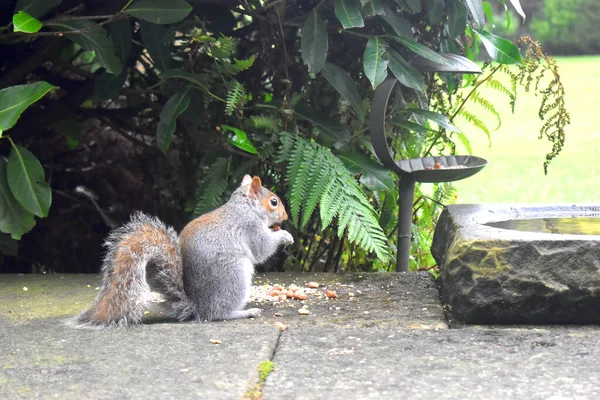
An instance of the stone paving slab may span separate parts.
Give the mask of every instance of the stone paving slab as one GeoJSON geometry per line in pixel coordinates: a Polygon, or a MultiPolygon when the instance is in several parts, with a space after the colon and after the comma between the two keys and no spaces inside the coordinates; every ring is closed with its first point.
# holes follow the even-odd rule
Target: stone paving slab
{"type": "Polygon", "coordinates": [[[77,330],[63,324],[66,318],[90,304],[96,293],[95,287],[100,281],[97,276],[82,275],[12,276],[0,275],[0,398],[123,399],[238,399],[251,389],[258,379],[258,367],[260,363],[271,358],[280,334],[280,329],[259,320],[230,321],[214,323],[151,323],[129,329],[77,330]],[[222,342],[218,345],[211,343],[212,338],[222,342]]]}
{"type": "Polygon", "coordinates": [[[65,318],[85,308],[94,298],[99,280],[97,275],[0,275],[0,398],[123,399],[260,399],[263,394],[265,399],[502,399],[600,399],[600,327],[520,327],[476,326],[448,329],[435,281],[426,273],[402,274],[297,275],[275,274],[257,276],[256,285],[294,283],[302,287],[309,281],[319,281],[320,287],[311,293],[306,301],[262,302],[263,315],[258,319],[205,323],[176,323],[152,316],[146,324],[129,329],[112,329],[100,331],[76,330],[63,325],[65,318]],[[271,360],[276,364],[262,389],[258,385],[258,367],[264,360],[271,360]],[[333,301],[323,296],[325,288],[337,290],[338,298],[333,301]],[[311,310],[308,316],[298,315],[298,309],[305,305],[311,310]],[[275,326],[276,322],[287,326],[283,333],[275,326]],[[221,345],[211,344],[210,339],[221,340],[221,345]]]}
{"type": "Polygon", "coordinates": [[[600,330],[593,328],[479,328],[439,330],[383,329],[378,328],[350,329],[304,326],[284,332],[281,338],[274,359],[276,368],[267,381],[264,390],[264,400],[285,399],[295,400],[314,399],[545,399],[600,399],[600,330]]]}
{"type": "Polygon", "coordinates": [[[308,296],[307,300],[302,302],[291,300],[284,303],[278,302],[273,303],[267,302],[256,305],[263,309],[263,319],[267,321],[279,321],[290,327],[307,325],[330,326],[341,328],[389,327],[419,329],[447,329],[444,311],[440,303],[439,294],[435,281],[428,272],[388,274],[348,274],[344,275],[326,274],[313,274],[299,275],[279,274],[259,275],[255,281],[256,285],[278,283],[285,287],[293,283],[304,289],[309,281],[320,282],[320,287],[308,296]],[[338,296],[335,300],[327,298],[324,294],[327,289],[334,290],[338,296]],[[299,316],[298,311],[303,305],[309,309],[310,314],[306,316],[299,316]]]}
{"type": "Polygon", "coordinates": [[[242,324],[229,323],[211,324],[152,324],[129,329],[116,329],[100,331],[76,330],[62,325],[60,320],[53,319],[13,325],[3,318],[0,322],[0,398],[123,399],[187,399],[191,398],[210,399],[238,399],[254,385],[258,377],[257,368],[261,362],[271,358],[280,332],[277,328],[254,321],[246,321],[242,324]],[[210,339],[218,339],[223,343],[216,345],[211,343],[210,339]]]}

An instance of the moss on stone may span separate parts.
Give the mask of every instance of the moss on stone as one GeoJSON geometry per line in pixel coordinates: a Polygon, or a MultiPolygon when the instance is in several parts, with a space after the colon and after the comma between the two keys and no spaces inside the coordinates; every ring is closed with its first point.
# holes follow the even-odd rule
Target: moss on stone
{"type": "Polygon", "coordinates": [[[0,285],[0,316],[15,322],[24,322],[34,319],[64,317],[78,313],[90,305],[97,293],[95,289],[100,283],[99,277],[94,275],[8,275],[0,285]]]}
{"type": "Polygon", "coordinates": [[[261,383],[264,383],[268,377],[275,367],[275,363],[269,360],[265,360],[260,363],[258,368],[259,374],[259,379],[261,383]]]}
{"type": "Polygon", "coordinates": [[[477,279],[481,278],[488,279],[494,279],[513,268],[507,261],[504,255],[507,248],[507,243],[491,240],[476,240],[461,238],[455,240],[448,253],[447,265],[460,265],[460,269],[465,267],[473,272],[473,279],[477,279]]]}

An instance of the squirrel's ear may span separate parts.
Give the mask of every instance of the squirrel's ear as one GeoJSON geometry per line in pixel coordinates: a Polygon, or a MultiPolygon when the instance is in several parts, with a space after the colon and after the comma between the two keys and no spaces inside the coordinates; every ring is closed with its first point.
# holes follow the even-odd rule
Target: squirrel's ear
{"type": "Polygon", "coordinates": [[[252,181],[252,179],[250,175],[245,175],[243,178],[243,179],[240,186],[244,186],[249,185],[252,181]]]}
{"type": "Polygon", "coordinates": [[[261,179],[257,176],[256,176],[252,179],[251,183],[250,188],[248,192],[248,197],[253,198],[258,198],[262,190],[262,184],[261,179]]]}

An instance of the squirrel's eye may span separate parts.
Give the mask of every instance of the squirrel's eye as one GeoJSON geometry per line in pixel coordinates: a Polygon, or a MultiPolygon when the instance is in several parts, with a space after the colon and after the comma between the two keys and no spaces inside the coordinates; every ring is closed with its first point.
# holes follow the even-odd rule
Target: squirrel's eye
{"type": "Polygon", "coordinates": [[[277,199],[273,197],[272,199],[271,197],[270,204],[274,207],[276,207],[278,205],[278,201],[277,199]]]}

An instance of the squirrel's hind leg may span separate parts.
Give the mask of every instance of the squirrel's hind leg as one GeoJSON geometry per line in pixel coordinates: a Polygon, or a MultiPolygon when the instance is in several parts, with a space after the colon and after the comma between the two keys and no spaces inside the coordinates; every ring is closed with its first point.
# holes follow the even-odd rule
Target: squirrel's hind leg
{"type": "Polygon", "coordinates": [[[232,312],[229,318],[223,318],[226,319],[230,319],[251,318],[256,318],[260,316],[262,311],[258,308],[251,308],[249,309],[243,310],[239,310],[232,312]]]}

